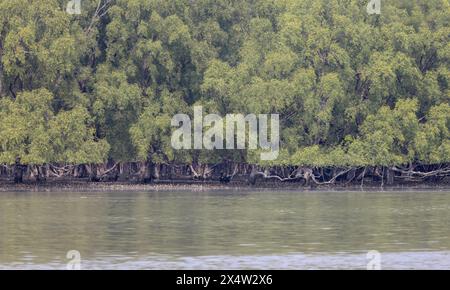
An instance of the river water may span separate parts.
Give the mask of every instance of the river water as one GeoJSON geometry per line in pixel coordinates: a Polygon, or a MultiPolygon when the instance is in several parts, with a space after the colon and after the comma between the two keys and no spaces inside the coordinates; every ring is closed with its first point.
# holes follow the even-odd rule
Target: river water
{"type": "Polygon", "coordinates": [[[67,265],[73,265],[75,255],[68,258],[67,253],[72,250],[79,252],[81,269],[363,269],[380,267],[384,269],[450,269],[450,191],[343,192],[297,191],[234,191],[190,192],[100,192],[78,193],[58,192],[34,193],[0,193],[0,269],[66,269],[67,265]]]}

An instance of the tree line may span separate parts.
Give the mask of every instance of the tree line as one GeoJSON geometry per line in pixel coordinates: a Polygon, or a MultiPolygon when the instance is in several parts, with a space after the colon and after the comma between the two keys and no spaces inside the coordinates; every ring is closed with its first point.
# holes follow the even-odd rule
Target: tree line
{"type": "Polygon", "coordinates": [[[244,164],[255,165],[244,170],[253,177],[258,176],[284,181],[306,179],[318,184],[333,182],[344,176],[362,179],[367,172],[390,180],[390,175],[415,180],[449,176],[450,170],[450,107],[449,103],[450,7],[448,0],[404,0],[382,1],[381,15],[369,15],[366,10],[367,0],[81,0],[81,14],[70,14],[65,11],[68,0],[0,0],[0,155],[1,173],[16,175],[18,181],[25,170],[35,176],[89,175],[94,180],[122,171],[125,163],[136,163],[136,171],[147,179],[158,178],[162,167],[184,165],[192,177],[207,179],[215,174],[225,181],[232,179],[244,164]],[[268,162],[260,161],[255,150],[174,150],[171,145],[171,118],[178,113],[193,115],[193,106],[203,106],[208,113],[280,114],[280,152],[278,159],[268,162]]]}

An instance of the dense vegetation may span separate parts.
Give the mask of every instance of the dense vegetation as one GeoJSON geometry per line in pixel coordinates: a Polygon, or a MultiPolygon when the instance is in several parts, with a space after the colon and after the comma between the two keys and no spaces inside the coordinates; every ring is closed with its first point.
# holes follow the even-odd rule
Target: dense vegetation
{"type": "MultiPolygon", "coordinates": [[[[143,164],[188,164],[196,175],[200,165],[226,162],[247,163],[273,167],[314,168],[385,168],[427,176],[415,169],[431,166],[428,171],[447,176],[450,159],[450,42],[450,5],[448,0],[402,0],[382,1],[381,15],[367,15],[366,0],[81,0],[81,15],[69,15],[65,10],[68,0],[0,0],[0,162],[5,168],[16,163],[32,166],[64,165],[139,162],[143,164]],[[171,117],[178,113],[192,114],[193,105],[202,105],[208,113],[279,113],[281,123],[281,152],[278,159],[267,164],[259,161],[254,151],[237,150],[197,151],[174,151],[170,145],[171,117]]],[[[213,171],[202,168],[204,174],[213,171]]]]}

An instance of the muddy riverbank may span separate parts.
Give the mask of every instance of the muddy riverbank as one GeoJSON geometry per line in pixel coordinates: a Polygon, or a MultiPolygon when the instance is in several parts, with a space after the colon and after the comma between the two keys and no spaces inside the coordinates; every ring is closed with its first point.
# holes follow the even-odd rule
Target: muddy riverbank
{"type": "Polygon", "coordinates": [[[26,181],[20,184],[15,183],[4,179],[0,181],[0,192],[23,191],[33,191],[37,192],[50,191],[183,191],[187,190],[192,191],[200,191],[223,190],[229,191],[262,190],[280,189],[306,191],[344,191],[353,190],[357,191],[364,190],[418,190],[416,189],[425,190],[430,189],[434,190],[445,189],[450,189],[450,182],[445,182],[435,183],[431,182],[419,183],[414,184],[410,183],[400,183],[381,187],[378,182],[366,181],[361,187],[361,183],[316,185],[314,184],[306,185],[296,182],[286,183],[274,181],[266,181],[256,184],[252,184],[242,181],[234,181],[226,184],[215,181],[188,181],[184,180],[174,181],[160,181],[148,183],[130,182],[90,182],[88,179],[84,180],[75,180],[71,179],[59,180],[50,180],[43,182],[26,181]]]}

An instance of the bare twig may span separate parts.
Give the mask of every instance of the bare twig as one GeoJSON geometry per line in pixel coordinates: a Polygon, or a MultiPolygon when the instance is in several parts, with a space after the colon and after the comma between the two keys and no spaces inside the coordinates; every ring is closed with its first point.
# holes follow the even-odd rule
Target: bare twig
{"type": "Polygon", "coordinates": [[[113,1],[111,0],[102,0],[98,0],[97,8],[96,9],[91,19],[91,21],[88,27],[85,31],[86,35],[90,34],[91,31],[94,26],[98,20],[102,18],[108,11],[110,6],[108,5],[113,1]]]}

